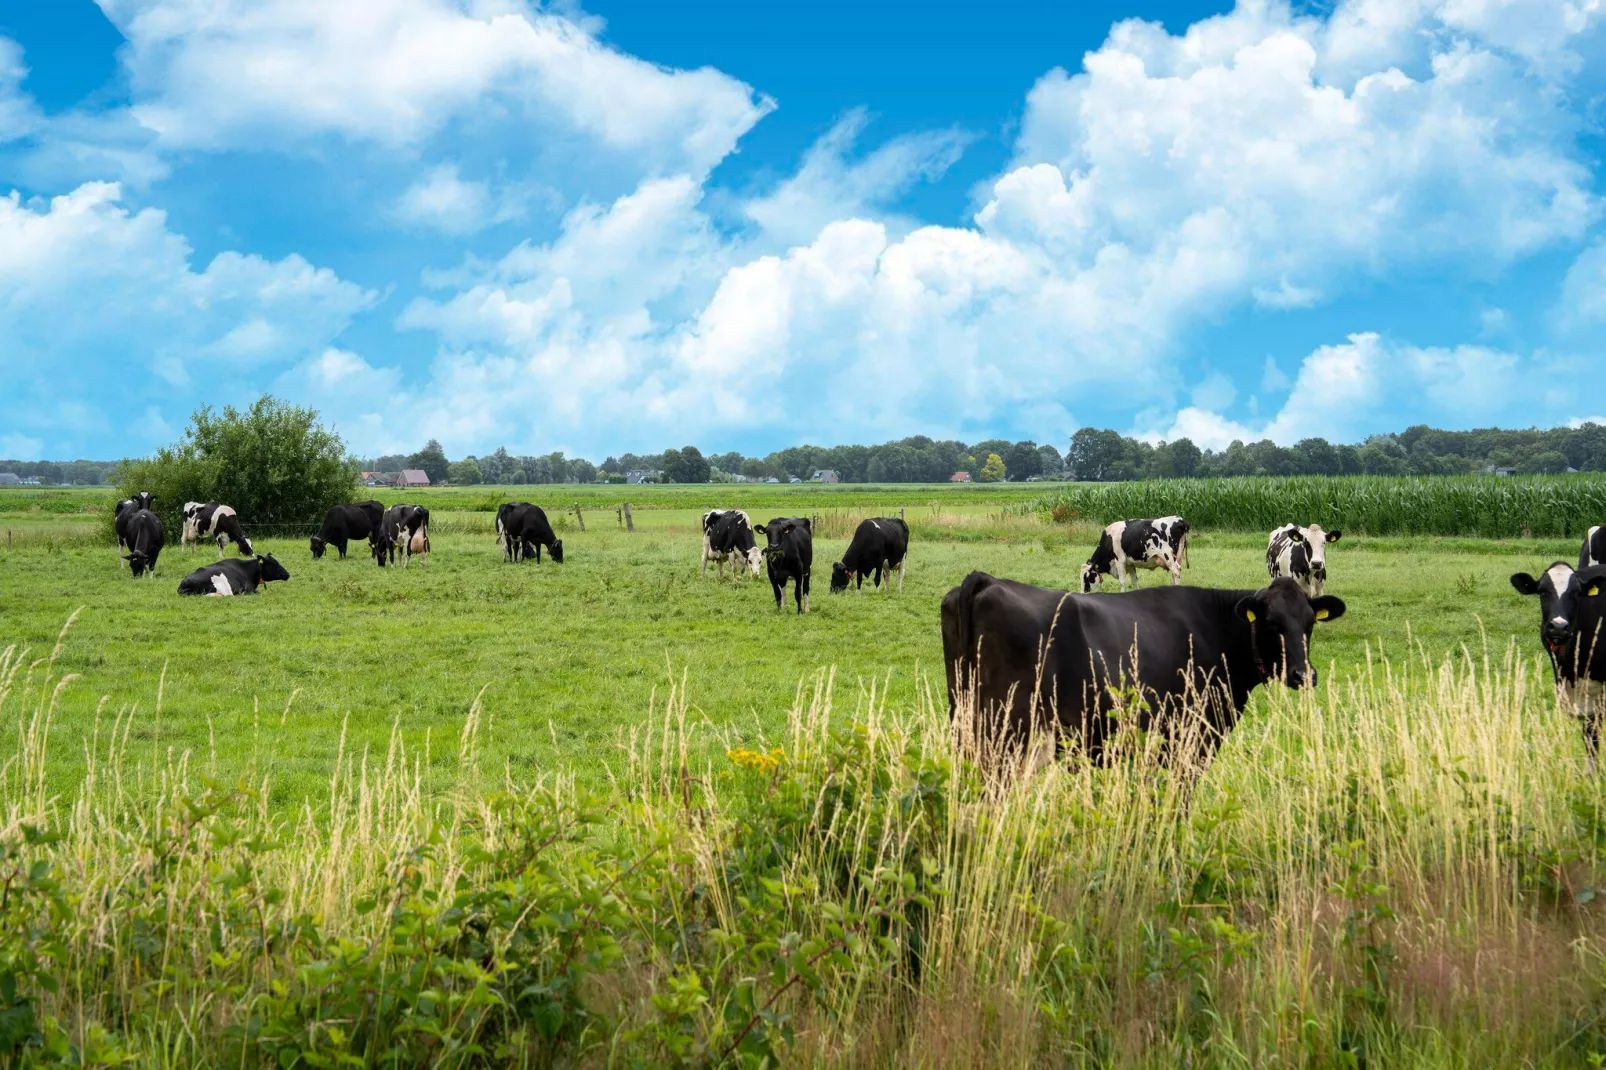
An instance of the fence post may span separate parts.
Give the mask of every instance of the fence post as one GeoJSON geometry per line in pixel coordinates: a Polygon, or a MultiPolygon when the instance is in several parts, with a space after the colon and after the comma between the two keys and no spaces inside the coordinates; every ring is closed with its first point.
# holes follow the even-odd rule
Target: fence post
{"type": "Polygon", "coordinates": [[[575,514],[581,531],[586,532],[585,524],[580,505],[577,501],[573,506],[573,510],[575,514]]]}
{"type": "Polygon", "coordinates": [[[625,524],[627,532],[633,533],[633,521],[630,504],[627,501],[622,507],[625,524]]]}

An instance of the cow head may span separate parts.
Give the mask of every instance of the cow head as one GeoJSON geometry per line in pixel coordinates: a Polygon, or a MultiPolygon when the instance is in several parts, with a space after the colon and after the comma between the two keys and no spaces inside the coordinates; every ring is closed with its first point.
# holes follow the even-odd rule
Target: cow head
{"type": "Polygon", "coordinates": [[[125,559],[129,562],[130,569],[134,577],[142,576],[152,565],[150,556],[140,551],[133,551],[125,555],[125,559]]]}
{"type": "Polygon", "coordinates": [[[261,582],[266,583],[272,581],[286,581],[290,579],[290,575],[283,565],[278,562],[271,553],[264,557],[259,555],[256,559],[261,567],[261,582]]]}
{"type": "Polygon", "coordinates": [[[1284,577],[1272,581],[1267,587],[1241,599],[1235,606],[1235,614],[1249,625],[1252,650],[1257,670],[1265,677],[1279,680],[1293,687],[1314,687],[1318,675],[1309,660],[1310,639],[1316,622],[1335,620],[1344,614],[1347,605],[1335,596],[1308,597],[1295,580],[1284,577]]]}
{"type": "Polygon", "coordinates": [[[841,561],[833,564],[829,590],[833,593],[839,593],[846,590],[850,586],[852,575],[841,561]]]}
{"type": "Polygon", "coordinates": [[[1327,532],[1318,524],[1313,524],[1303,529],[1295,529],[1291,534],[1296,542],[1306,543],[1312,577],[1325,580],[1326,576],[1325,559],[1325,549],[1327,545],[1339,541],[1342,535],[1341,529],[1327,532]]]}
{"type": "Polygon", "coordinates": [[[563,560],[563,543],[561,539],[555,539],[549,548],[551,556],[554,562],[562,564],[563,560]]]}
{"type": "Polygon", "coordinates": [[[1080,576],[1081,588],[1081,593],[1085,594],[1092,593],[1096,586],[1102,582],[1106,573],[1097,566],[1093,561],[1089,560],[1081,568],[1080,576]]]}
{"type": "Polygon", "coordinates": [[[756,577],[761,574],[762,552],[756,545],[745,550],[745,561],[751,575],[756,577]]]}
{"type": "Polygon", "coordinates": [[[135,495],[134,500],[138,510],[149,510],[154,500],[153,493],[146,491],[135,495]]]}
{"type": "Polygon", "coordinates": [[[188,501],[183,506],[181,512],[182,517],[186,520],[192,519],[199,510],[203,507],[204,503],[192,501],[188,501]]]}
{"type": "Polygon", "coordinates": [[[1594,584],[1594,593],[1580,592],[1578,580],[1580,574],[1564,561],[1556,561],[1538,579],[1527,573],[1514,574],[1509,578],[1512,585],[1520,594],[1539,597],[1541,612],[1541,640],[1555,663],[1569,659],[1568,652],[1576,633],[1580,596],[1599,597],[1599,583],[1594,584]]]}
{"type": "Polygon", "coordinates": [[[371,544],[371,555],[379,567],[383,567],[387,565],[396,540],[396,531],[387,529],[382,525],[374,531],[371,544]]]}
{"type": "Polygon", "coordinates": [[[325,540],[314,534],[310,540],[310,547],[312,555],[315,560],[320,560],[324,555],[327,544],[325,540]]]}

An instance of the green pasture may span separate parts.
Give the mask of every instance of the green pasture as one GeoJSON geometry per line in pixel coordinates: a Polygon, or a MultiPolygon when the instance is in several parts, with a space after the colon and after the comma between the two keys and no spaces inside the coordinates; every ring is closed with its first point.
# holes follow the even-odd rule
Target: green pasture
{"type": "MultiPolygon", "coordinates": [[[[802,681],[834,671],[839,704],[883,688],[894,707],[913,707],[920,687],[942,688],[938,607],[942,595],[974,568],[1048,586],[1069,586],[1094,541],[1094,524],[1072,528],[997,507],[1026,488],[678,487],[674,488],[468,488],[406,495],[432,507],[434,552],[427,567],[379,569],[360,548],[349,560],[312,561],[304,538],[260,538],[258,547],[285,562],[293,579],[248,599],[188,599],[174,593],[180,577],[217,554],[166,549],[154,582],[133,581],[96,525],[112,498],[94,491],[0,493],[0,529],[13,531],[12,549],[0,551],[0,646],[18,642],[43,655],[71,613],[81,610],[61,664],[81,677],[63,696],[50,747],[52,783],[65,789],[82,770],[84,737],[136,703],[130,739],[233,769],[253,760],[269,774],[280,806],[324,792],[338,751],[383,750],[395,724],[416,756],[428,751],[442,785],[455,777],[457,733],[477,697],[486,717],[480,766],[525,782],[564,765],[599,783],[619,768],[625,736],[673,681],[685,680],[694,714],[744,732],[778,728],[802,681]],[[700,578],[698,515],[710,505],[749,507],[756,522],[793,512],[820,518],[811,614],[776,613],[767,579],[700,578]],[[829,595],[827,577],[858,517],[901,510],[914,531],[904,592],[829,595]],[[489,512],[473,511],[502,490],[547,506],[566,545],[566,563],[506,565],[500,559],[489,512]],[[611,509],[629,491],[637,530],[626,534],[611,509]],[[561,508],[581,500],[588,530],[561,508]]],[[[1350,614],[1319,632],[1315,660],[1349,673],[1377,654],[1440,656],[1463,646],[1502,652],[1515,635],[1528,651],[1538,609],[1509,589],[1508,574],[1577,555],[1572,540],[1353,539],[1331,550],[1331,592],[1347,598],[1350,614]]],[[[1264,582],[1264,536],[1204,531],[1192,541],[1188,584],[1255,588],[1264,582]]]]}

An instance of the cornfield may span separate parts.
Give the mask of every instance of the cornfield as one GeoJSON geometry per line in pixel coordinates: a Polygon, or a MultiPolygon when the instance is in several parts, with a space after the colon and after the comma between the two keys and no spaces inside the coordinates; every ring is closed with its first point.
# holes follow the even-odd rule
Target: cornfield
{"type": "Polygon", "coordinates": [[[1606,475],[1585,474],[1553,476],[1378,477],[1257,477],[1203,480],[1168,480],[1096,484],[1071,484],[1017,508],[1023,512],[1044,514],[1059,522],[1108,522],[1119,519],[1181,514],[1196,528],[1261,532],[1291,521],[1377,536],[1396,535],[1473,536],[1491,538],[1540,537],[1580,537],[1593,525],[1606,523],[1606,475]]]}

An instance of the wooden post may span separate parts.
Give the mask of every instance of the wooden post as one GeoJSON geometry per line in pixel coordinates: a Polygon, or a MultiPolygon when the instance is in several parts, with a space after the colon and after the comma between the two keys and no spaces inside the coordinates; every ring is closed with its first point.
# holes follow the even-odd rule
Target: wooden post
{"type": "Polygon", "coordinates": [[[573,506],[573,510],[576,516],[581,532],[586,532],[585,524],[580,505],[577,501],[573,506]]]}
{"type": "Polygon", "coordinates": [[[630,504],[627,501],[622,508],[627,532],[633,533],[633,521],[630,504]]]}

